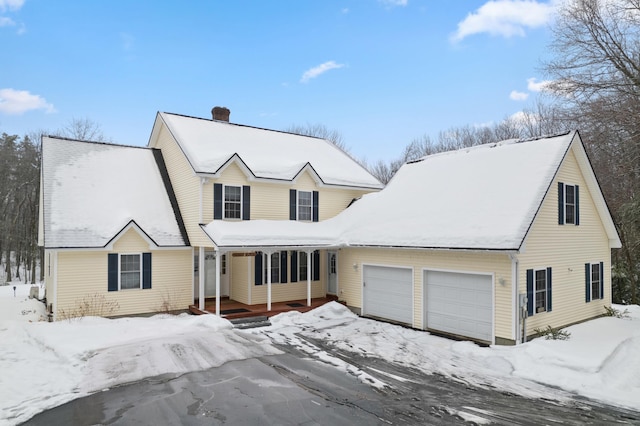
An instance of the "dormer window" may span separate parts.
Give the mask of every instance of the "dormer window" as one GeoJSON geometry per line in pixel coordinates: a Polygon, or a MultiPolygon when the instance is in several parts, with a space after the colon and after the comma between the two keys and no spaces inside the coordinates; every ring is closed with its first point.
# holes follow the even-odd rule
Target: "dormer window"
{"type": "Polygon", "coordinates": [[[579,225],[579,186],[566,184],[559,182],[558,185],[558,213],[559,211],[558,224],[563,225],[568,224],[579,225]]]}
{"type": "Polygon", "coordinates": [[[312,192],[308,191],[298,191],[297,216],[298,221],[312,221],[312,192]]]}
{"type": "Polygon", "coordinates": [[[319,195],[318,191],[306,191],[291,189],[290,192],[290,200],[289,204],[290,210],[290,220],[309,221],[317,222],[319,219],[319,195]]]}
{"type": "Polygon", "coordinates": [[[241,215],[242,205],[241,195],[242,191],[240,186],[230,186],[226,185],[224,188],[224,219],[241,219],[241,215]]]}

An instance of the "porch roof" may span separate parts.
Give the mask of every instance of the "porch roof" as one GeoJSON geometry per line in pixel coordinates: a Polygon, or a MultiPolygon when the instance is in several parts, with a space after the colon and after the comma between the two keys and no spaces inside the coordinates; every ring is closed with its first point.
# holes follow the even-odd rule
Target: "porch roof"
{"type": "Polygon", "coordinates": [[[278,221],[272,220],[252,220],[235,222],[221,221],[214,221],[206,225],[200,225],[218,249],[226,250],[241,249],[292,248],[311,249],[337,247],[344,244],[340,237],[341,231],[331,220],[320,222],[278,221]]]}

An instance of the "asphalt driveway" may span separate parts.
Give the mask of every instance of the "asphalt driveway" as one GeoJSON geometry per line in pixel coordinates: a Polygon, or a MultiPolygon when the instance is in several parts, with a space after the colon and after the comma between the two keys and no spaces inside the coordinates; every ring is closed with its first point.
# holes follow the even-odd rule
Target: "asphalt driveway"
{"type": "Polygon", "coordinates": [[[551,400],[529,399],[496,389],[480,389],[440,375],[428,375],[378,359],[340,352],[327,346],[333,355],[346,361],[389,385],[382,389],[377,389],[330,365],[307,357],[292,346],[279,346],[285,354],[231,362],[220,367],[175,377],[163,376],[116,388],[76,400],[38,415],[24,424],[33,425],[210,425],[306,425],[473,424],[506,424],[534,425],[559,423],[567,425],[640,424],[640,413],[600,404],[577,397],[563,403],[551,400]]]}

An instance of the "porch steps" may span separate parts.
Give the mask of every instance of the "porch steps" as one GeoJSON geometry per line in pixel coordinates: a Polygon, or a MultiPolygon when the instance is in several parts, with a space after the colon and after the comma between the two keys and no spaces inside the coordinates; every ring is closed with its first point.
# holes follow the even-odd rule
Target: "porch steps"
{"type": "Polygon", "coordinates": [[[255,316],[253,317],[248,317],[232,319],[229,321],[233,324],[234,328],[241,329],[245,329],[261,327],[270,326],[271,323],[268,317],[264,316],[255,316]]]}

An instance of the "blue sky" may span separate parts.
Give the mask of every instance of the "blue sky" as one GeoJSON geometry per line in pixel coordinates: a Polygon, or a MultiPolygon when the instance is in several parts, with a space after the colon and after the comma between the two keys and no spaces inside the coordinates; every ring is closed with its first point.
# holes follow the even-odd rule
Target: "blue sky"
{"type": "Polygon", "coordinates": [[[557,0],[539,1],[526,0],[464,1],[437,0],[249,1],[136,1],[0,0],[0,132],[22,135],[31,131],[60,129],[73,118],[88,118],[101,125],[104,134],[119,144],[146,145],[157,110],[208,118],[213,105],[229,107],[232,122],[279,130],[295,125],[320,124],[339,131],[355,156],[371,162],[395,158],[410,141],[425,134],[436,137],[438,132],[462,125],[484,125],[498,121],[534,104],[545,77],[538,68],[548,49],[550,25],[557,0]]]}

